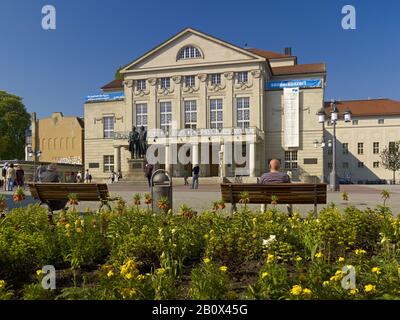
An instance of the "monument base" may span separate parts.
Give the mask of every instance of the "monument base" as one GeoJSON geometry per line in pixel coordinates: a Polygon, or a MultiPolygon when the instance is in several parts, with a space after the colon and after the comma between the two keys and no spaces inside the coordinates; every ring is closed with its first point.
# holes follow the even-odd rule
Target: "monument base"
{"type": "Polygon", "coordinates": [[[146,164],[146,160],[144,159],[127,159],[129,169],[128,170],[127,174],[125,174],[124,180],[133,181],[147,181],[144,170],[146,164]]]}

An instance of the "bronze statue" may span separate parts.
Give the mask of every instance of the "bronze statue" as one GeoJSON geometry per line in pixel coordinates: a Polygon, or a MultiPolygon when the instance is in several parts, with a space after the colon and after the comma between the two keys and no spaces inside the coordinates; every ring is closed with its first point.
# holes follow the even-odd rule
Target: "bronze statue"
{"type": "Polygon", "coordinates": [[[139,134],[140,146],[140,158],[145,158],[146,153],[147,149],[147,132],[143,125],[142,127],[141,125],[139,134]]]}
{"type": "Polygon", "coordinates": [[[139,134],[136,130],[136,128],[137,127],[133,126],[132,130],[129,134],[128,142],[129,144],[129,150],[131,153],[131,157],[134,159],[138,159],[140,156],[140,138],[139,134]]]}

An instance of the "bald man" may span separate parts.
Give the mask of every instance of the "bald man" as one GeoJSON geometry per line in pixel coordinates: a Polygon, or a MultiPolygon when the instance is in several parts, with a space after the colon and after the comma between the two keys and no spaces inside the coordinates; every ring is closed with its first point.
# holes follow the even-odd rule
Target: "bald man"
{"type": "Polygon", "coordinates": [[[259,182],[262,184],[279,183],[289,183],[291,182],[289,177],[287,174],[280,171],[280,161],[276,159],[272,159],[269,164],[270,171],[262,175],[259,182]]]}

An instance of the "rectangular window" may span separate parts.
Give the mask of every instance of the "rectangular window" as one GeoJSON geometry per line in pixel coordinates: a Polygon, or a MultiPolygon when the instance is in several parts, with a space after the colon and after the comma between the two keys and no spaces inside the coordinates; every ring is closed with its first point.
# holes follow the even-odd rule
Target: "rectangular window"
{"type": "Polygon", "coordinates": [[[348,143],[343,143],[342,146],[342,151],[344,155],[348,154],[349,152],[348,147],[348,143]]]}
{"type": "Polygon", "coordinates": [[[185,86],[188,87],[194,87],[195,85],[195,76],[193,75],[189,75],[191,76],[185,76],[185,86]]]}
{"type": "Polygon", "coordinates": [[[213,129],[222,129],[223,127],[223,100],[221,99],[210,99],[210,128],[213,129]]]}
{"type": "Polygon", "coordinates": [[[349,163],[347,162],[343,162],[342,165],[343,169],[348,169],[349,167],[349,163]]]}
{"type": "Polygon", "coordinates": [[[136,127],[139,128],[142,126],[147,130],[148,123],[147,120],[148,115],[147,114],[147,103],[137,103],[136,106],[136,127]]]}
{"type": "Polygon", "coordinates": [[[184,102],[184,106],[185,128],[188,129],[196,129],[197,127],[197,101],[195,100],[187,100],[185,101],[184,102]]]}
{"type": "Polygon", "coordinates": [[[378,124],[384,124],[384,119],[380,118],[382,119],[378,119],[378,124]]]}
{"type": "Polygon", "coordinates": [[[364,163],[362,162],[358,162],[358,168],[364,168],[364,163]]]}
{"type": "Polygon", "coordinates": [[[237,82],[240,83],[247,83],[248,81],[248,72],[238,72],[237,75],[237,82]]]}
{"type": "Polygon", "coordinates": [[[296,151],[285,151],[285,169],[297,169],[298,167],[298,152],[296,151]]]}
{"type": "Polygon", "coordinates": [[[242,129],[249,128],[250,124],[250,98],[248,97],[244,97],[242,98],[237,98],[236,100],[237,114],[237,127],[242,128],[242,129]]]}
{"type": "Polygon", "coordinates": [[[373,161],[373,168],[379,168],[380,164],[380,162],[379,161],[375,161],[374,163],[373,161]]]}
{"type": "Polygon", "coordinates": [[[103,137],[106,138],[113,138],[114,136],[114,116],[106,116],[108,117],[103,117],[103,137]]]}
{"type": "Polygon", "coordinates": [[[379,154],[379,142],[374,142],[373,145],[373,154],[379,154]]]}
{"type": "Polygon", "coordinates": [[[140,79],[142,80],[136,80],[136,88],[138,91],[143,90],[147,89],[146,88],[146,80],[140,79]]]}
{"type": "Polygon", "coordinates": [[[169,132],[171,128],[172,116],[172,109],[171,102],[160,102],[160,129],[166,131],[164,132],[169,132]]]}
{"type": "Polygon", "coordinates": [[[359,155],[365,154],[364,153],[364,144],[362,143],[358,143],[357,147],[357,151],[359,155]]]}
{"type": "Polygon", "coordinates": [[[170,77],[162,77],[164,78],[160,78],[159,82],[160,84],[160,88],[165,89],[169,89],[170,87],[170,77]]]}
{"type": "Polygon", "coordinates": [[[394,150],[395,148],[395,142],[389,142],[389,150],[394,150]]]}
{"type": "Polygon", "coordinates": [[[352,120],[352,124],[354,125],[358,125],[358,120],[352,120]]]}
{"type": "Polygon", "coordinates": [[[108,173],[113,172],[114,170],[114,156],[112,155],[104,155],[103,158],[103,172],[108,173]]]}
{"type": "Polygon", "coordinates": [[[221,74],[211,74],[211,84],[214,85],[220,85],[221,83],[221,74]]]}

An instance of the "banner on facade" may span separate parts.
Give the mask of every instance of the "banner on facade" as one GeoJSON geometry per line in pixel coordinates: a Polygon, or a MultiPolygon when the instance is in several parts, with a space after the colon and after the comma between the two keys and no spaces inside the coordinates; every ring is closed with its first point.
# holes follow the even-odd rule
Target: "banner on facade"
{"type": "Polygon", "coordinates": [[[293,80],[271,81],[267,83],[267,89],[274,89],[293,88],[317,88],[322,87],[322,79],[295,79],[293,80]]]}
{"type": "Polygon", "coordinates": [[[86,96],[85,101],[88,102],[107,101],[124,100],[125,96],[124,97],[124,92],[117,92],[113,93],[109,93],[94,95],[90,95],[86,96]]]}
{"type": "Polygon", "coordinates": [[[299,147],[299,135],[300,131],[299,124],[299,88],[283,88],[283,99],[284,121],[284,143],[285,147],[299,147]]]}

